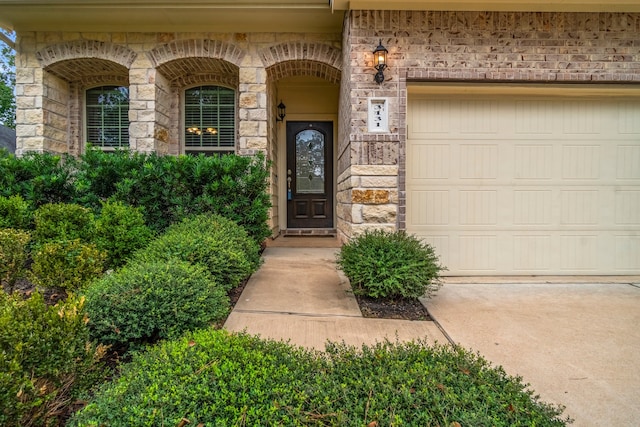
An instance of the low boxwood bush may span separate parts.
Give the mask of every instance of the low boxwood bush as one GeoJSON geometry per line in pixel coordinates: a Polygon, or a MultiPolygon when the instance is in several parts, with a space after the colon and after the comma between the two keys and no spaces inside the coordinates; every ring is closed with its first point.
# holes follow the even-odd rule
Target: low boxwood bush
{"type": "Polygon", "coordinates": [[[175,338],[187,331],[211,325],[227,316],[229,312],[229,299],[224,289],[215,282],[210,274],[200,266],[177,260],[161,261],[131,263],[111,274],[107,275],[88,286],[85,292],[90,331],[93,338],[104,344],[113,346],[116,351],[125,352],[139,349],[146,345],[162,339],[175,338]]]}
{"type": "Polygon", "coordinates": [[[98,248],[107,252],[107,268],[113,268],[122,266],[132,253],[147,245],[153,236],[150,228],[146,226],[141,209],[125,205],[121,202],[108,201],[103,203],[100,214],[95,223],[95,241],[98,248]]]}
{"type": "Polygon", "coordinates": [[[90,209],[75,204],[59,203],[51,203],[40,206],[35,212],[34,217],[35,225],[34,240],[39,244],[52,241],[80,239],[85,242],[93,242],[95,231],[95,226],[94,215],[90,209]]]}
{"type": "Polygon", "coordinates": [[[15,195],[10,197],[4,197],[0,196],[0,228],[31,229],[32,215],[30,204],[19,195],[15,195]]]}
{"type": "Polygon", "coordinates": [[[106,257],[106,253],[100,250],[93,244],[87,244],[78,239],[45,243],[35,250],[32,256],[33,260],[30,277],[33,283],[45,289],[62,289],[68,291],[76,291],[103,274],[106,257]]]}
{"type": "Polygon", "coordinates": [[[104,380],[105,370],[100,361],[105,352],[104,348],[90,343],[83,310],[83,299],[72,298],[49,307],[38,292],[26,300],[17,294],[0,293],[0,425],[10,427],[58,425],[71,410],[70,405],[95,382],[104,380]]]}
{"type": "Polygon", "coordinates": [[[26,263],[29,255],[28,250],[28,245],[31,237],[29,232],[21,230],[9,229],[4,229],[0,228],[0,285],[11,293],[17,281],[26,276],[26,263]]]}
{"type": "Polygon", "coordinates": [[[71,420],[70,426],[122,426],[187,425],[218,426],[250,425],[271,426],[498,426],[564,426],[568,420],[561,418],[562,409],[540,402],[520,379],[508,376],[502,368],[492,366],[479,356],[458,348],[428,345],[424,342],[394,343],[387,342],[359,349],[341,344],[329,344],[325,353],[306,350],[283,343],[217,330],[207,329],[188,334],[179,340],[167,342],[135,356],[132,362],[124,366],[118,379],[102,387],[92,401],[71,420]]]}
{"type": "Polygon", "coordinates": [[[171,262],[176,259],[202,265],[214,276],[217,282],[229,290],[237,286],[246,278],[256,270],[260,264],[259,247],[255,241],[249,237],[244,229],[234,222],[219,215],[202,214],[194,217],[186,218],[182,221],[169,227],[164,234],[151,242],[147,247],[136,254],[135,259],[152,260],[171,262]]]}
{"type": "Polygon", "coordinates": [[[429,297],[439,288],[440,284],[438,280],[440,271],[444,268],[440,265],[433,248],[403,231],[368,230],[363,234],[356,237],[342,247],[337,257],[337,264],[349,279],[354,293],[374,298],[410,298],[429,297]]]}

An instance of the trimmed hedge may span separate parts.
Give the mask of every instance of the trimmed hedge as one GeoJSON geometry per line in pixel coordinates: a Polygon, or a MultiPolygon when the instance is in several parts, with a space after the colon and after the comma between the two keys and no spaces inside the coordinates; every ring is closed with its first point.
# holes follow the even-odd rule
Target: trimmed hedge
{"type": "Polygon", "coordinates": [[[284,343],[208,329],[189,334],[177,341],[166,342],[134,357],[131,363],[123,366],[120,377],[100,390],[92,401],[71,420],[70,427],[93,426],[127,427],[161,425],[173,426],[184,425],[229,426],[238,425],[319,426],[504,426],[564,426],[568,420],[561,418],[562,409],[540,402],[518,378],[508,377],[500,367],[496,368],[480,357],[462,349],[442,346],[428,346],[422,342],[402,344],[388,342],[360,349],[338,344],[329,345],[326,353],[307,351],[284,343]]]}
{"type": "Polygon", "coordinates": [[[146,225],[156,232],[161,232],[170,225],[186,217],[204,213],[219,214],[242,225],[255,240],[260,243],[271,234],[267,221],[270,202],[268,191],[268,164],[263,155],[249,156],[226,155],[222,156],[165,156],[125,151],[106,153],[96,149],[89,149],[80,158],[47,154],[29,153],[20,158],[0,150],[0,196],[9,197],[19,195],[35,208],[48,203],[61,203],[78,204],[99,213],[101,203],[108,199],[143,208],[146,225]]]}
{"type": "Polygon", "coordinates": [[[32,218],[31,206],[19,195],[15,195],[10,197],[4,197],[0,196],[0,228],[29,229],[31,228],[32,218]]]}
{"type": "Polygon", "coordinates": [[[103,203],[100,213],[95,223],[95,240],[97,247],[108,254],[107,267],[112,268],[123,266],[132,253],[144,247],[151,241],[153,234],[150,228],[146,226],[141,208],[136,208],[126,205],[121,202],[108,201],[103,203]]]}
{"type": "Polygon", "coordinates": [[[0,426],[12,427],[57,425],[64,417],[70,406],[80,394],[86,391],[95,383],[104,379],[105,370],[100,361],[105,352],[105,348],[90,343],[83,311],[83,300],[71,298],[54,306],[48,306],[40,294],[35,293],[25,301],[18,293],[10,295],[0,292],[0,426]]]}
{"type": "Polygon", "coordinates": [[[0,285],[4,288],[6,287],[9,292],[13,292],[16,282],[27,275],[26,263],[28,258],[28,247],[31,237],[29,232],[21,230],[9,229],[4,229],[0,228],[0,285]]]}
{"type": "Polygon", "coordinates": [[[165,233],[157,238],[134,256],[134,262],[141,260],[171,262],[175,259],[201,265],[209,271],[219,284],[229,290],[236,287],[259,267],[261,261],[259,252],[260,248],[254,240],[249,237],[244,229],[232,221],[218,215],[203,214],[188,218],[168,228],[165,233]]]}
{"type": "Polygon", "coordinates": [[[88,324],[92,338],[104,344],[114,346],[115,350],[125,352],[138,349],[162,339],[175,338],[187,331],[211,325],[227,316],[230,308],[227,294],[202,267],[176,260],[170,262],[160,261],[133,263],[92,283],[85,291],[86,301],[86,309],[89,319],[88,324]]]}
{"type": "Polygon", "coordinates": [[[440,264],[433,248],[403,231],[368,230],[363,234],[356,237],[342,247],[337,257],[337,265],[350,280],[354,293],[375,298],[419,298],[424,296],[429,297],[441,286],[438,280],[440,272],[443,268],[440,264]]]}
{"type": "Polygon", "coordinates": [[[267,223],[270,201],[267,191],[268,172],[265,166],[264,156],[249,157],[232,155],[216,156],[159,156],[151,153],[144,160],[142,167],[128,173],[126,178],[119,180],[116,185],[115,199],[134,206],[143,206],[147,222],[155,231],[162,231],[170,225],[187,217],[203,213],[215,213],[230,219],[243,226],[256,241],[261,242],[271,234],[267,223]]]}
{"type": "Polygon", "coordinates": [[[32,254],[33,262],[30,277],[35,284],[46,289],[63,289],[67,291],[76,291],[93,280],[101,276],[104,271],[104,266],[107,255],[104,251],[100,251],[94,244],[85,244],[80,239],[49,242],[42,245],[32,254]]]}
{"type": "Polygon", "coordinates": [[[74,201],[77,193],[74,182],[74,174],[76,170],[76,160],[68,155],[56,155],[48,153],[40,153],[30,152],[21,157],[17,157],[4,150],[0,150],[0,195],[7,197],[18,195],[30,203],[36,208],[43,204],[64,202],[69,203],[74,201]]]}
{"type": "Polygon", "coordinates": [[[95,236],[95,222],[94,215],[91,210],[76,204],[62,203],[51,203],[42,205],[38,207],[34,214],[35,230],[33,237],[36,243],[40,244],[48,242],[79,239],[86,243],[92,243],[95,236]]]}

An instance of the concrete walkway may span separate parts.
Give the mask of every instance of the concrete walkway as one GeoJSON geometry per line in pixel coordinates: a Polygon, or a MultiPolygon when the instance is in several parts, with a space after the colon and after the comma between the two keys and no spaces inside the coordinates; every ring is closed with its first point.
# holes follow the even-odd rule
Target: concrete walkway
{"type": "Polygon", "coordinates": [[[225,323],[225,328],[232,331],[244,331],[265,337],[288,341],[293,344],[323,350],[327,341],[342,342],[353,345],[372,344],[387,338],[393,341],[398,340],[426,339],[430,342],[448,342],[433,322],[368,319],[363,318],[346,278],[336,270],[335,263],[336,248],[287,248],[269,247],[263,253],[264,263],[250,279],[234,309],[225,323]]]}
{"type": "Polygon", "coordinates": [[[232,331],[241,331],[322,350],[327,341],[344,342],[354,345],[371,344],[385,339],[396,340],[424,339],[428,342],[448,343],[447,338],[464,347],[477,351],[496,365],[502,365],[509,374],[521,376],[547,402],[566,405],[565,413],[575,419],[574,426],[640,426],[640,290],[640,277],[604,278],[598,283],[587,283],[587,278],[572,278],[577,283],[569,283],[567,278],[546,278],[533,283],[531,278],[514,282],[503,279],[456,280],[449,278],[434,298],[422,301],[437,322],[367,319],[362,317],[345,277],[335,267],[336,246],[326,239],[312,248],[302,238],[280,247],[273,243],[263,254],[264,264],[251,278],[224,327],[232,331]]]}

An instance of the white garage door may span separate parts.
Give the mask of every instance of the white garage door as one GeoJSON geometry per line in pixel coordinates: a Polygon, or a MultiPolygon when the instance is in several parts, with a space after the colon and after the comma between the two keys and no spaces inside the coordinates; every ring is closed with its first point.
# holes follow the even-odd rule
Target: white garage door
{"type": "Polygon", "coordinates": [[[589,97],[473,94],[410,94],[407,114],[408,127],[407,160],[407,231],[420,236],[434,246],[450,275],[473,275],[640,274],[640,99],[631,97],[589,97]]]}

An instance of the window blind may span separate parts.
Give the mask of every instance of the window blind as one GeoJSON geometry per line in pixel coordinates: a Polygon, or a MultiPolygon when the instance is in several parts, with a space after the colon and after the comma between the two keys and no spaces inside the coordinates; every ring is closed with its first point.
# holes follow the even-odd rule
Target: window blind
{"type": "Polygon", "coordinates": [[[235,90],[218,86],[199,86],[185,91],[184,123],[185,127],[185,150],[190,152],[219,151],[233,152],[235,145],[235,90]]]}
{"type": "Polygon", "coordinates": [[[88,142],[97,147],[109,148],[129,147],[129,121],[128,117],[129,107],[129,91],[127,87],[117,86],[103,86],[101,87],[93,88],[86,91],[86,138],[88,142]]]}

